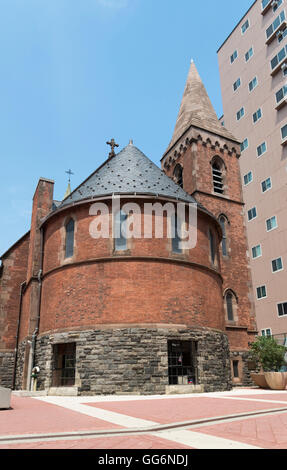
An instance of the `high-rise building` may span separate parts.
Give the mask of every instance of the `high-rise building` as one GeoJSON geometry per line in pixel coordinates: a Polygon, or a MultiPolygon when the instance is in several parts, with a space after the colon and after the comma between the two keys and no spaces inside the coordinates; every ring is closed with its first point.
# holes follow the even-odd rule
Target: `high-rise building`
{"type": "Polygon", "coordinates": [[[222,125],[229,129],[237,139],[242,142],[240,164],[245,206],[245,212],[258,330],[263,335],[277,335],[287,332],[287,167],[287,0],[256,0],[218,50],[218,56],[222,93],[224,115],[220,120],[222,125]]]}

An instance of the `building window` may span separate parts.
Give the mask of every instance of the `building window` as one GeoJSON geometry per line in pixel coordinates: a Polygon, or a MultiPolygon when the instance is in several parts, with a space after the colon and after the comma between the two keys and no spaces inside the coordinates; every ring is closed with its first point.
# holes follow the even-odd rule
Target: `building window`
{"type": "Polygon", "coordinates": [[[246,32],[250,25],[249,22],[248,18],[241,27],[241,33],[244,34],[246,32]]]}
{"type": "Polygon", "coordinates": [[[249,145],[248,138],[247,138],[242,142],[241,147],[241,152],[245,151],[248,147],[249,145]]]}
{"type": "Polygon", "coordinates": [[[232,361],[233,365],[233,377],[235,378],[239,378],[239,362],[238,360],[234,360],[232,361]]]}
{"type": "Polygon", "coordinates": [[[236,49],[232,55],[231,54],[230,60],[231,64],[237,59],[238,55],[238,54],[236,49]]]}
{"type": "Polygon", "coordinates": [[[244,115],[245,113],[244,107],[242,107],[237,113],[236,115],[237,119],[238,122],[244,115]]]}
{"type": "Polygon", "coordinates": [[[216,254],[216,250],[214,234],[213,234],[212,230],[209,230],[208,234],[209,238],[209,242],[210,250],[211,261],[213,265],[215,264],[216,254]]]}
{"type": "Polygon", "coordinates": [[[256,218],[257,216],[257,211],[256,207],[251,208],[253,209],[248,210],[248,221],[250,221],[256,218]]]}
{"type": "Polygon", "coordinates": [[[276,102],[277,104],[282,101],[285,96],[286,96],[287,92],[287,85],[285,85],[276,93],[275,97],[276,95],[276,102]]]}
{"type": "Polygon", "coordinates": [[[259,300],[267,297],[267,295],[266,286],[262,286],[257,288],[257,299],[259,300]]]}
{"type": "Polygon", "coordinates": [[[124,211],[120,210],[115,215],[115,221],[114,219],[115,227],[115,251],[123,251],[127,250],[126,226],[128,216],[124,211]]]}
{"type": "Polygon", "coordinates": [[[235,81],[237,82],[234,82],[233,86],[233,90],[236,91],[241,85],[241,79],[239,78],[235,81]]]}
{"type": "Polygon", "coordinates": [[[286,55],[287,46],[284,46],[272,59],[270,63],[271,63],[271,69],[273,70],[285,59],[286,55]]]}
{"type": "Polygon", "coordinates": [[[266,35],[267,41],[273,34],[280,26],[285,19],[285,11],[283,10],[276,18],[271,25],[267,28],[266,33],[266,35]]]}
{"type": "Polygon", "coordinates": [[[277,228],[277,220],[276,216],[274,216],[271,218],[266,220],[266,227],[268,232],[273,230],[277,228]]]}
{"type": "Polygon", "coordinates": [[[75,224],[73,219],[72,218],[66,223],[65,228],[66,232],[65,249],[65,258],[69,258],[73,256],[74,252],[74,234],[75,224]]]}
{"type": "Polygon", "coordinates": [[[285,28],[277,32],[278,42],[279,43],[286,37],[287,33],[287,27],[285,27],[285,28]]]}
{"type": "Polygon", "coordinates": [[[235,308],[234,308],[237,302],[235,296],[232,292],[228,291],[225,297],[226,305],[227,317],[228,321],[234,321],[234,312],[235,308]]]}
{"type": "Polygon", "coordinates": [[[216,160],[212,165],[213,184],[213,188],[215,193],[223,194],[224,193],[223,174],[223,163],[219,161],[221,160],[216,160]]]}
{"type": "Polygon", "coordinates": [[[274,0],[273,2],[272,0],[271,6],[272,4],[273,12],[274,12],[279,8],[283,1],[284,0],[274,0]]]}
{"type": "Polygon", "coordinates": [[[194,341],[188,341],[168,340],[168,376],[170,385],[196,385],[198,381],[197,362],[197,343],[194,341]]]}
{"type": "Polygon", "coordinates": [[[227,221],[226,217],[222,215],[219,219],[219,222],[221,226],[222,232],[222,240],[221,244],[222,250],[222,254],[223,256],[227,256],[227,236],[226,227],[227,221]]]}
{"type": "Polygon", "coordinates": [[[254,125],[258,120],[260,120],[262,116],[262,112],[260,107],[253,115],[253,121],[254,125]]]}
{"type": "Polygon", "coordinates": [[[272,336],[272,332],[271,329],[265,329],[261,330],[261,336],[272,336]]]}
{"type": "Polygon", "coordinates": [[[175,215],[171,217],[172,231],[172,252],[178,254],[182,253],[182,249],[180,248],[181,238],[181,222],[177,216],[178,215],[175,215]]]}
{"type": "Polygon", "coordinates": [[[261,1],[262,9],[263,11],[265,7],[270,3],[271,3],[271,0],[263,0],[261,1]]]}
{"type": "Polygon", "coordinates": [[[278,316],[280,317],[285,316],[287,315],[287,302],[283,302],[285,303],[281,303],[277,305],[278,312],[278,316]]]}
{"type": "Polygon", "coordinates": [[[251,47],[247,52],[245,55],[245,61],[248,62],[253,55],[254,54],[253,49],[253,47],[251,47]]]}
{"type": "Polygon", "coordinates": [[[181,165],[179,164],[177,164],[174,170],[173,176],[174,181],[182,188],[183,188],[183,169],[181,165]]]}
{"type": "Polygon", "coordinates": [[[258,84],[258,82],[257,77],[254,77],[249,83],[249,90],[251,93],[258,84]]]}
{"type": "Polygon", "coordinates": [[[244,185],[246,186],[252,182],[253,180],[253,174],[251,170],[250,172],[249,172],[245,175],[244,176],[244,185]]]}
{"type": "Polygon", "coordinates": [[[262,249],[260,244],[252,248],[252,258],[255,259],[256,259],[262,256],[262,249]]]}
{"type": "Polygon", "coordinates": [[[53,345],[53,367],[52,382],[52,386],[56,387],[67,386],[73,386],[75,383],[76,354],[76,343],[64,343],[60,344],[53,345]]]}
{"type": "Polygon", "coordinates": [[[268,178],[264,181],[261,184],[263,194],[264,193],[268,191],[272,188],[272,182],[270,177],[268,178]]]}
{"type": "Polygon", "coordinates": [[[272,272],[275,273],[283,270],[283,264],[281,256],[280,258],[278,258],[274,260],[272,260],[272,272]]]}
{"type": "Polygon", "coordinates": [[[285,125],[281,128],[281,132],[282,140],[285,140],[287,137],[287,124],[285,125]]]}
{"type": "Polygon", "coordinates": [[[264,154],[267,150],[266,142],[263,142],[262,144],[257,147],[257,156],[260,157],[264,154]]]}

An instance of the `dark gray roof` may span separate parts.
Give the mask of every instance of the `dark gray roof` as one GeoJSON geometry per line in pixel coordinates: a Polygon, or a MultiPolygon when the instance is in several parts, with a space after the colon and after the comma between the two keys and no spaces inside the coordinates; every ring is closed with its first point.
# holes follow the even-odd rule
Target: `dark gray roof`
{"type": "Polygon", "coordinates": [[[154,195],[177,199],[192,203],[196,203],[195,199],[184,191],[179,185],[174,182],[157,166],[136,147],[131,143],[119,153],[107,161],[102,165],[65,199],[62,202],[59,208],[72,203],[87,199],[100,197],[101,196],[129,194],[154,195]]]}

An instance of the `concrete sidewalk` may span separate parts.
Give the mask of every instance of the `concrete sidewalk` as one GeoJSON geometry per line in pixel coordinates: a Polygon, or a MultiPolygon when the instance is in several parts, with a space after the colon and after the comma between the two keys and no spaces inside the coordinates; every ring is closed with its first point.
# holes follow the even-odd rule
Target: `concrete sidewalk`
{"type": "Polygon", "coordinates": [[[170,449],[287,449],[287,391],[279,392],[256,389],[235,389],[230,392],[167,396],[101,396],[61,397],[49,396],[23,397],[12,394],[12,410],[0,410],[0,449],[170,449]]]}

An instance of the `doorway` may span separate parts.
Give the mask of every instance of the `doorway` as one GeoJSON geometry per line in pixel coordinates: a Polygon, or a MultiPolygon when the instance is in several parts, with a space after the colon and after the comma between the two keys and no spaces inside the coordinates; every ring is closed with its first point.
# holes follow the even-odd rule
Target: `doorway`
{"type": "Polygon", "coordinates": [[[57,344],[53,346],[53,368],[52,385],[53,387],[74,386],[75,384],[75,377],[76,355],[76,343],[65,343],[63,344],[57,344]]]}
{"type": "Polygon", "coordinates": [[[172,340],[168,342],[168,367],[169,385],[197,385],[198,381],[197,367],[197,363],[196,359],[197,355],[197,343],[194,341],[182,341],[172,340]]]}

